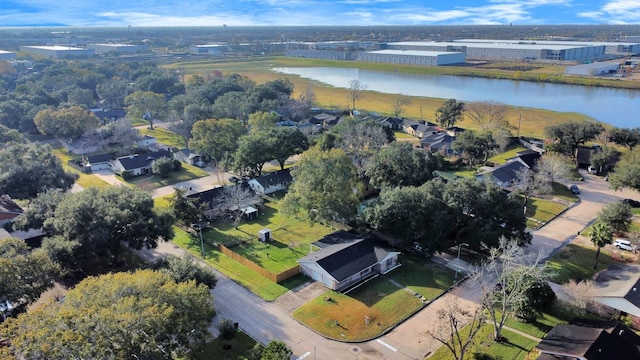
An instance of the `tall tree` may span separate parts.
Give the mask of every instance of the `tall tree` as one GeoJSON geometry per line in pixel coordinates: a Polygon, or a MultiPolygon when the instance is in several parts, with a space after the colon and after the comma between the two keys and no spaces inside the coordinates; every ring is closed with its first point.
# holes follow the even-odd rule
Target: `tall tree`
{"type": "Polygon", "coordinates": [[[382,125],[370,121],[362,122],[353,120],[342,124],[334,130],[338,133],[337,147],[344,151],[347,156],[352,160],[357,172],[358,176],[362,178],[365,172],[365,167],[369,159],[390,141],[382,125]]]}
{"type": "Polygon", "coordinates": [[[294,181],[281,204],[282,210],[289,214],[295,214],[301,209],[307,213],[311,219],[320,219],[346,222],[354,218],[359,200],[357,196],[357,177],[352,162],[341,149],[334,149],[327,151],[316,149],[310,149],[302,155],[296,166],[291,172],[294,181]]]}
{"type": "Polygon", "coordinates": [[[222,119],[220,120],[210,119],[196,122],[193,126],[192,133],[193,137],[189,141],[189,147],[202,154],[219,161],[227,154],[231,154],[236,151],[238,139],[247,132],[241,122],[233,119],[222,119]]]}
{"type": "Polygon", "coordinates": [[[477,133],[467,129],[458,135],[452,145],[452,149],[461,153],[463,157],[467,159],[468,163],[471,165],[478,163],[480,161],[486,161],[491,153],[495,152],[499,145],[494,140],[492,134],[488,132],[477,133]]]}
{"type": "Polygon", "coordinates": [[[50,259],[45,251],[41,249],[31,250],[22,239],[15,238],[0,239],[0,294],[2,294],[3,300],[8,300],[14,304],[19,304],[23,301],[30,303],[38,299],[43,292],[53,286],[54,279],[60,274],[60,267],[50,259]]]}
{"type": "Polygon", "coordinates": [[[182,257],[170,254],[156,261],[152,264],[152,268],[161,272],[168,274],[174,281],[179,283],[194,280],[198,285],[202,284],[206,286],[210,289],[213,289],[217,283],[217,277],[211,268],[207,266],[202,266],[195,262],[190,254],[185,253],[182,257]]]}
{"type": "Polygon", "coordinates": [[[43,134],[53,135],[57,138],[64,139],[74,138],[79,136],[89,130],[97,128],[100,124],[99,119],[91,112],[79,106],[70,106],[72,107],[62,108],[57,110],[47,109],[39,111],[33,119],[39,131],[43,134]]]}
{"type": "Polygon", "coordinates": [[[38,359],[98,359],[170,359],[183,356],[210,339],[208,328],[215,313],[209,289],[203,285],[196,285],[194,281],[177,283],[169,275],[149,270],[140,270],[133,273],[115,273],[85,279],[67,293],[64,302],[49,303],[21,315],[10,324],[11,348],[19,357],[38,359]]]}
{"type": "Polygon", "coordinates": [[[610,146],[604,146],[598,150],[591,150],[591,156],[590,161],[592,166],[596,168],[598,172],[602,172],[606,167],[612,165],[617,162],[618,157],[619,159],[620,153],[616,149],[610,146]]]}
{"type": "Polygon", "coordinates": [[[153,124],[155,119],[162,118],[167,114],[167,104],[164,95],[149,91],[137,91],[132,93],[125,98],[125,103],[127,106],[127,116],[133,119],[137,119],[147,121],[149,124],[150,129],[153,129],[153,124]]]}
{"type": "Polygon", "coordinates": [[[15,144],[25,144],[30,141],[21,133],[14,129],[11,129],[3,125],[0,125],[0,147],[4,147],[15,144]]]}
{"type": "Polygon", "coordinates": [[[365,174],[369,178],[372,185],[378,188],[400,186],[419,186],[433,178],[433,171],[440,170],[444,167],[444,160],[440,154],[435,154],[419,149],[414,149],[410,143],[396,141],[380,149],[369,162],[366,167],[365,174]]]}
{"type": "Polygon", "coordinates": [[[236,151],[233,156],[234,169],[242,174],[247,173],[260,176],[264,165],[267,162],[273,160],[272,154],[270,154],[273,142],[268,133],[269,132],[260,131],[241,136],[238,140],[238,146],[236,151]]]}
{"type": "Polygon", "coordinates": [[[128,95],[129,90],[129,86],[126,80],[119,78],[114,78],[98,84],[96,88],[96,92],[102,101],[104,106],[109,107],[116,107],[118,108],[123,106],[125,97],[128,95]]]}
{"type": "Polygon", "coordinates": [[[233,225],[237,227],[245,213],[245,208],[249,206],[254,206],[261,202],[261,198],[258,194],[248,187],[240,185],[230,185],[224,187],[222,194],[213,205],[219,209],[230,211],[233,215],[233,225]]]}
{"type": "Polygon", "coordinates": [[[507,110],[507,106],[505,104],[493,101],[475,101],[465,105],[465,115],[482,130],[505,129],[507,130],[511,128],[505,118],[505,114],[507,110]]]}
{"type": "Polygon", "coordinates": [[[610,226],[606,224],[601,222],[596,222],[592,227],[589,233],[589,236],[592,242],[597,248],[594,265],[593,269],[597,269],[598,262],[601,248],[613,242],[613,237],[612,230],[610,226]]]}
{"type": "Polygon", "coordinates": [[[248,121],[252,132],[273,129],[278,119],[277,115],[273,113],[269,113],[261,111],[257,111],[259,112],[252,113],[249,117],[248,121]]]}
{"type": "Polygon", "coordinates": [[[78,241],[84,251],[100,254],[106,252],[111,255],[113,264],[117,264],[122,243],[126,243],[130,247],[135,249],[156,247],[159,241],[166,241],[172,238],[173,234],[172,226],[173,218],[167,213],[159,214],[154,211],[153,200],[148,192],[134,188],[125,186],[100,188],[91,187],[81,192],[67,195],[56,208],[53,221],[53,225],[56,233],[71,241],[78,241]]]}
{"type": "Polygon", "coordinates": [[[626,187],[636,190],[640,190],[640,148],[635,147],[624,154],[616,166],[615,171],[609,175],[610,185],[615,190],[626,187]]]}
{"type": "Polygon", "coordinates": [[[478,333],[485,323],[486,317],[481,308],[472,309],[459,307],[461,306],[455,300],[437,311],[437,318],[443,325],[435,330],[428,332],[430,336],[445,346],[453,356],[455,360],[464,360],[467,351],[478,333]]]}
{"type": "Polygon", "coordinates": [[[632,215],[630,206],[620,201],[614,201],[607,204],[598,214],[598,221],[608,225],[612,231],[622,232],[626,232],[629,230],[632,223],[632,215]]]}
{"type": "Polygon", "coordinates": [[[302,133],[297,127],[278,127],[271,130],[268,135],[271,142],[270,153],[273,159],[277,160],[280,166],[281,170],[283,170],[287,159],[292,156],[300,154],[309,148],[309,144],[307,136],[302,133]]]}
{"type": "Polygon", "coordinates": [[[609,140],[610,140],[619,145],[628,147],[631,151],[640,141],[640,128],[622,128],[616,127],[611,129],[609,133],[609,140]]]}
{"type": "Polygon", "coordinates": [[[181,222],[185,225],[189,226],[190,224],[198,222],[203,216],[205,205],[203,204],[198,205],[198,201],[196,199],[185,196],[186,191],[182,189],[176,188],[170,200],[170,208],[174,218],[181,222]]]}
{"type": "Polygon", "coordinates": [[[349,81],[348,93],[349,99],[352,105],[353,110],[357,109],[356,106],[356,102],[362,97],[363,91],[367,89],[367,85],[363,83],[356,79],[353,79],[349,81]]]}
{"type": "Polygon", "coordinates": [[[530,169],[525,167],[518,171],[516,181],[512,188],[513,193],[521,195],[524,199],[524,214],[526,212],[529,199],[535,194],[544,194],[550,192],[552,188],[550,184],[547,180],[530,169]]]}
{"type": "Polygon", "coordinates": [[[545,128],[545,133],[552,144],[549,145],[550,149],[567,155],[573,155],[578,146],[593,139],[605,129],[600,123],[592,122],[580,122],[570,121],[554,125],[552,125],[545,128]]]}
{"type": "Polygon", "coordinates": [[[524,248],[520,247],[517,242],[501,239],[498,247],[490,249],[489,256],[473,274],[473,279],[479,286],[483,295],[482,306],[487,312],[494,326],[494,340],[499,341],[502,337],[501,332],[507,320],[515,314],[522,302],[526,301],[528,293],[531,287],[547,278],[546,269],[542,262],[542,258],[539,253],[535,258],[525,252],[524,248]]]}
{"type": "Polygon", "coordinates": [[[13,198],[20,199],[33,199],[41,192],[51,188],[66,190],[70,189],[78,176],[65,172],[58,158],[53,155],[50,146],[35,143],[11,145],[0,149],[0,194],[7,194],[13,198]]]}
{"type": "Polygon", "coordinates": [[[464,113],[465,109],[465,104],[454,99],[448,99],[437,109],[435,114],[437,123],[443,128],[446,129],[451,127],[455,125],[462,117],[464,113]]]}
{"type": "Polygon", "coordinates": [[[400,94],[398,95],[397,95],[393,103],[392,113],[395,118],[399,118],[404,111],[406,107],[407,106],[411,104],[411,98],[405,95],[401,94],[400,94]]]}

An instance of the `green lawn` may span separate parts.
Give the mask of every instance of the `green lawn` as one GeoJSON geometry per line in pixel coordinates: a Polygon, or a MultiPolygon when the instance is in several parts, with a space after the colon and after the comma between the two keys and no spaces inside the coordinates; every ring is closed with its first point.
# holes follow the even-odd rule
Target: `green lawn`
{"type": "Polygon", "coordinates": [[[529,198],[526,210],[526,216],[537,220],[542,223],[545,223],[551,220],[565,210],[567,206],[563,204],[549,200],[537,198],[529,198]]]}
{"type": "Polygon", "coordinates": [[[54,155],[60,159],[63,169],[67,172],[72,173],[78,175],[77,184],[83,188],[94,187],[106,187],[111,185],[109,184],[98,177],[94,175],[82,173],[82,172],[68,164],[68,161],[74,159],[74,156],[70,154],[66,151],[61,149],[54,149],[53,151],[54,155]]]}
{"type": "Polygon", "coordinates": [[[515,157],[517,153],[523,151],[527,150],[528,149],[520,145],[518,145],[502,153],[501,153],[489,158],[488,161],[498,165],[506,163],[506,160],[509,158],[515,157]]]}
{"type": "Polygon", "coordinates": [[[168,209],[170,206],[170,201],[173,196],[173,194],[163,196],[154,198],[154,207],[158,209],[168,209]]]}
{"type": "Polygon", "coordinates": [[[148,177],[145,175],[133,178],[128,182],[141,188],[148,189],[152,189],[172,185],[181,182],[199,178],[208,176],[209,174],[205,171],[199,168],[181,162],[182,168],[181,170],[172,172],[165,176],[151,175],[148,177]]]}
{"type": "MultiPolygon", "coordinates": [[[[304,282],[306,279],[300,275],[287,280],[279,284],[271,281],[220,252],[213,245],[209,239],[204,242],[205,261],[210,265],[247,289],[267,301],[271,301],[282,295],[292,288],[304,282]]],[[[197,257],[201,258],[201,248],[199,238],[191,235],[174,226],[175,235],[172,241],[192,254],[197,257]]],[[[203,231],[204,235],[208,235],[207,231],[203,231]]]]}
{"type": "Polygon", "coordinates": [[[187,146],[182,138],[174,133],[166,129],[156,127],[152,130],[146,128],[139,130],[143,135],[147,135],[156,138],[158,142],[166,145],[180,149],[184,148],[187,146]]]}
{"type": "Polygon", "coordinates": [[[552,192],[549,194],[552,196],[570,202],[576,202],[580,199],[577,195],[572,193],[565,185],[558,183],[554,182],[552,185],[552,192]]]}
{"type": "Polygon", "coordinates": [[[246,358],[251,359],[251,356],[255,347],[262,348],[262,345],[242,331],[239,331],[232,339],[228,340],[220,338],[217,338],[209,342],[199,349],[186,356],[185,359],[192,360],[228,359],[233,359],[246,358]],[[228,349],[223,348],[230,346],[228,349]]]}
{"type": "Polygon", "coordinates": [[[566,283],[573,279],[578,281],[591,278],[597,271],[607,268],[610,264],[623,264],[612,256],[614,250],[607,247],[603,248],[599,257],[599,262],[597,270],[593,268],[595,259],[596,247],[591,244],[574,243],[570,243],[553,256],[547,263],[548,268],[552,273],[552,281],[559,283],[566,283]]]}
{"type": "Polygon", "coordinates": [[[266,200],[259,216],[255,220],[242,221],[236,229],[231,222],[218,222],[213,224],[213,228],[207,233],[207,238],[213,242],[218,242],[226,245],[242,243],[232,247],[233,251],[240,254],[269,271],[276,273],[297,266],[297,260],[309,253],[310,244],[333,232],[332,228],[304,219],[283,215],[278,210],[278,199],[266,200]],[[264,228],[272,230],[272,240],[268,245],[257,240],[258,231],[264,228]]]}
{"type": "Polygon", "coordinates": [[[345,295],[332,291],[328,291],[323,295],[307,303],[293,312],[292,316],[296,319],[320,334],[331,338],[350,341],[366,340],[382,333],[422,307],[423,303],[408,292],[397,287],[382,277],[377,277],[345,295]],[[367,324],[365,320],[366,316],[369,320],[367,324]]]}
{"type": "Polygon", "coordinates": [[[544,312],[534,322],[528,323],[521,322],[516,319],[511,318],[506,321],[506,326],[518,330],[535,337],[541,338],[556,325],[568,323],[572,319],[581,315],[567,303],[556,301],[549,310],[544,312]]]}
{"type": "MultiPolygon", "coordinates": [[[[506,330],[502,330],[502,334],[504,341],[500,342],[496,342],[491,339],[493,335],[493,325],[486,323],[476,335],[473,344],[465,355],[465,359],[472,359],[474,353],[483,353],[491,356],[495,359],[510,360],[517,360],[524,359],[531,350],[536,346],[538,342],[506,330]]],[[[449,360],[454,358],[445,346],[441,346],[434,352],[432,356],[428,357],[429,360],[449,360]]],[[[465,332],[466,328],[462,331],[465,332]]]]}
{"type": "Polygon", "coordinates": [[[394,135],[397,141],[408,142],[412,144],[414,146],[418,146],[420,143],[420,139],[416,137],[399,130],[395,130],[397,131],[394,131],[394,135]]]}
{"type": "Polygon", "coordinates": [[[453,284],[454,272],[425,258],[416,256],[409,254],[402,254],[399,258],[399,262],[402,266],[386,274],[385,277],[393,280],[408,287],[408,288],[430,300],[441,294],[453,284]]]}

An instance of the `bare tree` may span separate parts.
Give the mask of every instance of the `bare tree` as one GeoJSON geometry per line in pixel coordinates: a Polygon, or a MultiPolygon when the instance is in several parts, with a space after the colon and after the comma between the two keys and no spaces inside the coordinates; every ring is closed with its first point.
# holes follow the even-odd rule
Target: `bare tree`
{"type": "Polygon", "coordinates": [[[559,153],[553,152],[547,152],[537,161],[537,173],[550,184],[564,178],[568,177],[570,170],[566,157],[559,153]]]}
{"type": "Polygon", "coordinates": [[[363,177],[367,161],[383,146],[388,143],[388,138],[383,128],[374,124],[363,122],[354,122],[347,125],[341,133],[341,137],[338,143],[338,147],[342,149],[352,160],[357,171],[359,177],[363,177]]]}
{"type": "Polygon", "coordinates": [[[356,102],[361,98],[362,94],[362,93],[365,89],[366,91],[367,85],[362,83],[358,80],[354,79],[349,81],[349,85],[348,92],[349,98],[352,104],[352,109],[356,109],[356,102]]]}
{"type": "Polygon", "coordinates": [[[238,226],[242,217],[245,213],[246,208],[260,203],[261,199],[260,196],[247,186],[239,185],[230,185],[224,187],[223,195],[218,200],[216,206],[220,211],[227,211],[233,214],[233,222],[234,226],[238,226]]]}
{"type": "Polygon", "coordinates": [[[494,340],[500,340],[502,328],[508,319],[514,315],[519,305],[527,299],[527,292],[533,285],[546,280],[546,273],[540,253],[535,258],[525,253],[524,249],[518,246],[516,241],[512,241],[502,238],[498,247],[489,249],[489,255],[486,261],[474,271],[472,277],[479,286],[483,294],[482,305],[487,312],[494,326],[494,340]]]}
{"type": "Polygon", "coordinates": [[[472,102],[465,105],[465,115],[474,123],[484,130],[501,129],[511,129],[510,124],[505,119],[505,114],[507,110],[507,106],[505,104],[493,101],[475,101],[477,102],[472,102]]]}
{"type": "Polygon", "coordinates": [[[535,194],[543,194],[551,191],[551,187],[547,181],[532,170],[526,167],[518,171],[516,183],[512,186],[512,190],[516,193],[522,195],[524,198],[524,213],[526,213],[528,201],[535,194]]]}
{"type": "Polygon", "coordinates": [[[411,100],[408,96],[401,94],[399,94],[395,99],[394,103],[393,104],[393,114],[395,118],[398,118],[404,111],[405,107],[411,104],[411,100]]]}
{"type": "Polygon", "coordinates": [[[456,360],[463,360],[466,352],[477,334],[484,324],[486,319],[482,308],[469,309],[460,307],[457,301],[454,300],[445,307],[437,311],[437,317],[442,326],[438,327],[436,331],[430,331],[429,335],[436,340],[444,345],[451,353],[456,360]],[[462,332],[464,327],[468,327],[468,331],[462,332]]]}
{"type": "Polygon", "coordinates": [[[316,95],[313,89],[310,85],[307,85],[307,86],[303,92],[299,95],[298,100],[306,104],[311,108],[314,104],[316,100],[316,95]]]}
{"type": "Polygon", "coordinates": [[[581,311],[585,314],[588,312],[595,313],[601,315],[606,315],[607,311],[604,305],[592,300],[596,293],[595,288],[595,283],[590,280],[585,280],[578,282],[572,279],[566,284],[562,285],[562,289],[565,295],[566,295],[565,300],[570,304],[581,311]]]}

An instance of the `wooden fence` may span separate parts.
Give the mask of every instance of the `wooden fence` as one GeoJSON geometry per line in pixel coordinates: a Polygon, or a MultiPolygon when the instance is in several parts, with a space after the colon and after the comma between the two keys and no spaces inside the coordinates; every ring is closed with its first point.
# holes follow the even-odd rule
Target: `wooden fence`
{"type": "Polygon", "coordinates": [[[221,244],[218,244],[219,250],[224,254],[230,257],[234,260],[238,262],[261,275],[271,281],[278,283],[296,275],[300,272],[299,264],[289,269],[276,274],[266,270],[250,260],[235,252],[225,246],[221,244]]]}

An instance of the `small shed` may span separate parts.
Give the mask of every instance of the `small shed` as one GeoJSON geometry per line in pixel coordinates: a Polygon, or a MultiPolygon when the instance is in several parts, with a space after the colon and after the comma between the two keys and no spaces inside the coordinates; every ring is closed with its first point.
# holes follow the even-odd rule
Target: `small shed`
{"type": "Polygon", "coordinates": [[[263,242],[267,242],[271,240],[271,230],[266,228],[262,228],[264,229],[259,230],[258,234],[259,238],[259,240],[263,242]]]}

